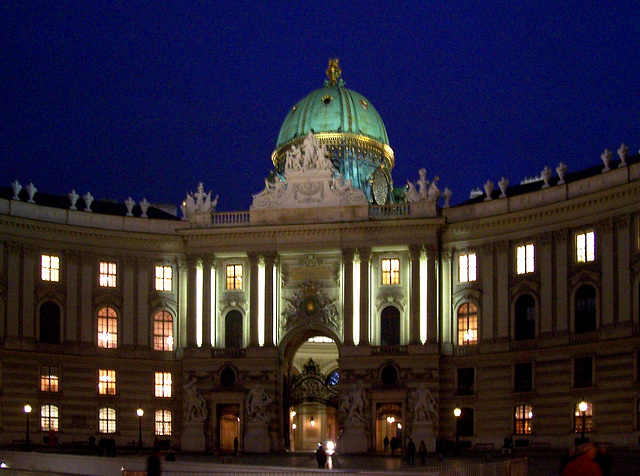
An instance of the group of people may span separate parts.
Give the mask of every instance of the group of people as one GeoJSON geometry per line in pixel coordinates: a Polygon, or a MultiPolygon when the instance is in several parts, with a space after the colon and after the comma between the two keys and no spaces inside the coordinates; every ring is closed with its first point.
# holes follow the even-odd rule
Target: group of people
{"type": "Polygon", "coordinates": [[[610,476],[612,467],[612,460],[610,454],[603,448],[596,447],[593,443],[587,442],[567,452],[562,458],[560,466],[560,474],[563,476],[610,476]]]}
{"type": "MultiPolygon", "coordinates": [[[[401,446],[401,440],[395,436],[390,439],[386,435],[383,441],[385,454],[390,449],[393,455],[401,446]]],[[[405,450],[405,456],[407,463],[412,465],[415,463],[416,445],[412,438],[408,438],[405,450]]],[[[417,450],[422,465],[426,463],[427,449],[425,442],[422,440],[417,450]]]]}

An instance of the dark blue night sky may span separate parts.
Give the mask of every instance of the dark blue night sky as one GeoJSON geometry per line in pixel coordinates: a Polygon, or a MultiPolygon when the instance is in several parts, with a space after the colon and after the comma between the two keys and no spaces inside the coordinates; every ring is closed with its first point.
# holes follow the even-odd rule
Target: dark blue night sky
{"type": "Polygon", "coordinates": [[[440,175],[439,186],[453,189],[453,203],[467,199],[470,189],[505,175],[513,184],[563,160],[571,171],[599,164],[604,147],[614,151],[624,141],[634,154],[640,147],[640,5],[637,1],[515,2],[455,1],[405,2],[185,2],[87,2],[5,1],[0,6],[0,186],[7,187],[15,178],[25,185],[32,181],[40,191],[66,195],[70,190],[122,201],[127,197],[177,205],[201,181],[219,197],[218,210],[246,210],[271,169],[270,159],[283,119],[296,102],[323,84],[328,58],[339,57],[346,86],[364,95],[382,115],[397,162],[392,174],[397,187],[417,178],[418,169],[425,166],[429,178],[440,175]]]}

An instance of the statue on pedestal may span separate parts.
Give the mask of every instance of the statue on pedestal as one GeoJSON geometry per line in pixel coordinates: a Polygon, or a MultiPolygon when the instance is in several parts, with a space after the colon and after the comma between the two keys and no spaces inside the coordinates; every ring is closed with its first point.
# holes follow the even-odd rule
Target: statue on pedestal
{"type": "Polygon", "coordinates": [[[268,395],[263,388],[254,387],[248,392],[246,399],[246,409],[247,415],[256,421],[266,424],[270,421],[269,406],[274,400],[272,396],[268,395]]]}

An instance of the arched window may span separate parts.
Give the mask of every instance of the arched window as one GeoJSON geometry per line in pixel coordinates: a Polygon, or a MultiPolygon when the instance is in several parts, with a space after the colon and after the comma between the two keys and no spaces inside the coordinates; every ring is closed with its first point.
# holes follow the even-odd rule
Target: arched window
{"type": "Polygon", "coordinates": [[[154,316],[153,328],[154,330],[154,350],[163,351],[174,351],[173,319],[172,315],[166,311],[159,311],[154,316]]]}
{"type": "Polygon", "coordinates": [[[532,295],[525,294],[518,298],[515,304],[515,340],[520,340],[535,339],[535,321],[536,305],[535,300],[532,295]]]}
{"type": "Polygon", "coordinates": [[[59,431],[59,408],[55,405],[45,404],[40,407],[41,423],[41,431],[59,431]]]}
{"type": "Polygon", "coordinates": [[[576,291],[575,298],[575,334],[591,332],[596,331],[596,292],[594,287],[590,285],[583,285],[576,291]]]}
{"type": "Polygon", "coordinates": [[[117,313],[113,308],[105,307],[98,310],[98,323],[97,327],[98,339],[98,347],[107,348],[117,348],[118,324],[117,313]]]}
{"type": "Polygon", "coordinates": [[[532,432],[532,425],[533,413],[531,405],[519,405],[515,407],[514,433],[518,435],[531,434],[532,432]]]}
{"type": "Polygon", "coordinates": [[[243,343],[243,317],[241,313],[235,309],[226,314],[225,321],[225,348],[241,348],[243,343]]]}
{"type": "Polygon", "coordinates": [[[40,308],[39,331],[39,341],[42,343],[56,344],[60,343],[60,309],[58,305],[50,300],[42,304],[40,308]]]}
{"type": "Polygon", "coordinates": [[[155,411],[155,436],[168,436],[172,435],[172,414],[171,410],[167,409],[161,409],[155,411]]]}
{"type": "Polygon", "coordinates": [[[468,345],[477,344],[478,334],[477,336],[478,326],[478,308],[474,303],[466,302],[461,305],[458,311],[458,345],[468,345]]]}
{"type": "Polygon", "coordinates": [[[382,309],[380,327],[381,327],[380,334],[380,344],[384,346],[396,346],[400,345],[400,312],[395,306],[388,306],[382,309]]]}
{"type": "Polygon", "coordinates": [[[116,409],[109,407],[103,407],[99,409],[99,433],[116,433],[116,409]]]}

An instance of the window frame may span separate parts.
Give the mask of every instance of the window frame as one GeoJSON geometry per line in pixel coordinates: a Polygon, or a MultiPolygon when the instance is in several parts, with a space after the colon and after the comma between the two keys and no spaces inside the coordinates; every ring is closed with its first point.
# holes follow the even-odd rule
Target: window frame
{"type": "Polygon", "coordinates": [[[477,345],[479,337],[478,333],[479,329],[479,307],[474,301],[463,301],[458,308],[456,312],[456,320],[458,337],[457,342],[458,346],[462,346],[477,345]],[[466,325],[463,330],[460,324],[461,322],[461,318],[466,319],[466,325]],[[471,319],[475,314],[475,328],[471,326],[471,319]],[[466,306],[468,311],[463,315],[461,315],[461,310],[466,306]],[[467,332],[472,332],[472,338],[467,339],[467,332]],[[469,307],[471,306],[475,307],[475,312],[470,312],[469,307]]]}
{"type": "MultiPolygon", "coordinates": [[[[594,431],[593,410],[593,406],[591,402],[585,400],[585,403],[587,403],[587,409],[585,412],[585,429],[584,433],[591,433],[594,431]]],[[[574,433],[582,433],[582,412],[580,412],[579,407],[580,402],[576,402],[573,406],[574,420],[573,424],[574,426],[574,433]]]]}
{"type": "Polygon", "coordinates": [[[533,406],[525,403],[526,404],[520,404],[515,406],[514,411],[514,435],[531,435],[533,432],[533,426],[532,424],[534,416],[533,410],[533,406]]]}
{"type": "Polygon", "coordinates": [[[158,398],[172,398],[172,372],[167,372],[160,371],[154,373],[154,396],[158,398]]]}
{"type": "Polygon", "coordinates": [[[173,352],[175,348],[174,323],[174,317],[168,310],[159,310],[153,314],[153,350],[163,352],[173,352]],[[162,316],[162,319],[157,317],[162,316]]]}
{"type": "Polygon", "coordinates": [[[597,252],[596,245],[597,247],[595,230],[591,228],[587,229],[581,230],[574,232],[574,263],[581,265],[591,263],[596,261],[597,257],[597,252]],[[580,237],[584,237],[584,242],[581,246],[579,243],[580,237]],[[592,238],[591,243],[589,243],[589,234],[592,238]]]}
{"type": "Polygon", "coordinates": [[[43,282],[59,283],[61,276],[61,271],[60,267],[61,263],[60,256],[52,254],[42,253],[40,263],[40,277],[43,282]],[[57,266],[54,266],[53,260],[57,261],[57,266]],[[46,257],[48,260],[48,264],[44,263],[46,257]]]}
{"type": "MultiPolygon", "coordinates": [[[[456,395],[462,396],[475,395],[476,389],[476,374],[477,372],[475,367],[458,367],[456,370],[456,395]],[[461,371],[471,373],[473,378],[471,384],[470,389],[465,391],[461,392],[461,378],[460,380],[461,371]]],[[[466,385],[465,388],[470,386],[466,385]]]]}
{"type": "Polygon", "coordinates": [[[225,289],[228,291],[236,291],[243,290],[244,282],[244,265],[240,263],[228,263],[225,267],[225,289]],[[241,271],[238,275],[238,268],[241,271]],[[230,274],[230,270],[232,271],[230,274]]]}
{"type": "Polygon", "coordinates": [[[47,393],[60,393],[60,365],[50,365],[44,364],[40,366],[40,392],[47,393]],[[55,375],[52,375],[53,369],[55,369],[55,375]]]}
{"type": "Polygon", "coordinates": [[[114,261],[104,261],[100,260],[98,266],[98,283],[99,287],[106,288],[110,289],[117,288],[118,282],[117,273],[118,275],[118,264],[114,261]]]}
{"type": "Polygon", "coordinates": [[[154,290],[158,292],[173,292],[173,279],[174,275],[172,266],[164,265],[155,265],[154,270],[154,290]]]}
{"type": "Polygon", "coordinates": [[[48,432],[52,430],[57,432],[61,428],[59,427],[60,419],[60,409],[58,405],[47,403],[45,403],[39,406],[40,414],[40,427],[42,432],[48,432]],[[44,415],[46,409],[48,414],[44,415]],[[52,429],[52,423],[54,424],[52,429]]]}
{"type": "Polygon", "coordinates": [[[535,273],[536,268],[535,263],[535,244],[532,242],[527,242],[517,245],[515,248],[515,268],[516,274],[520,276],[527,274],[535,273]],[[521,264],[523,267],[521,270],[521,264]]]}
{"type": "Polygon", "coordinates": [[[173,414],[172,409],[162,408],[154,411],[154,432],[155,436],[173,436],[173,414]],[[169,417],[167,422],[166,416],[170,416],[169,417]],[[158,419],[160,415],[161,419],[158,419]],[[168,432],[167,429],[167,424],[168,426],[168,432]]]}
{"type": "Polygon", "coordinates": [[[104,396],[113,396],[117,395],[117,374],[116,370],[112,369],[98,369],[98,394],[104,396]]]}
{"type": "Polygon", "coordinates": [[[400,274],[401,276],[401,262],[399,257],[382,257],[380,261],[380,274],[381,278],[380,280],[381,286],[399,286],[401,283],[400,274]],[[388,269],[386,269],[386,264],[388,264],[388,269]]]}
{"type": "Polygon", "coordinates": [[[465,253],[458,256],[458,283],[468,283],[477,281],[477,253],[465,253]]]}
{"type": "Polygon", "coordinates": [[[97,345],[99,348],[110,349],[114,349],[118,348],[118,330],[119,322],[117,310],[113,306],[105,305],[107,306],[100,307],[97,312],[97,327],[96,331],[97,341],[97,345]],[[105,316],[100,314],[105,310],[105,316]]]}
{"type": "Polygon", "coordinates": [[[572,361],[572,375],[573,379],[572,386],[575,389],[592,388],[595,384],[595,358],[592,356],[580,356],[578,357],[574,357],[572,361]],[[587,358],[590,362],[588,363],[591,365],[585,365],[585,368],[590,368],[590,379],[588,385],[585,379],[584,385],[577,380],[578,375],[577,374],[578,366],[577,368],[578,361],[582,361],[586,364],[587,358]]]}
{"type": "Polygon", "coordinates": [[[112,406],[105,406],[98,409],[98,432],[101,434],[113,434],[117,432],[117,410],[112,406]],[[113,428],[110,428],[112,424],[113,428]]]}
{"type": "Polygon", "coordinates": [[[512,379],[514,393],[526,393],[534,391],[534,362],[515,362],[513,365],[513,381],[512,379]],[[522,369],[527,365],[529,369],[528,376],[529,378],[527,384],[529,385],[524,389],[518,382],[518,377],[523,374],[517,370],[522,369]]]}

